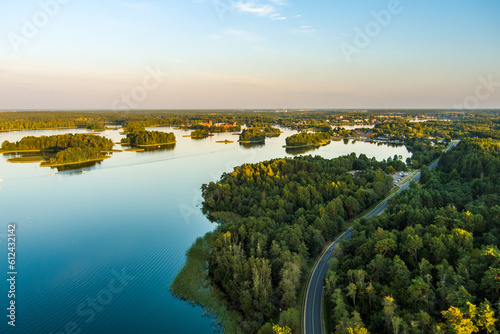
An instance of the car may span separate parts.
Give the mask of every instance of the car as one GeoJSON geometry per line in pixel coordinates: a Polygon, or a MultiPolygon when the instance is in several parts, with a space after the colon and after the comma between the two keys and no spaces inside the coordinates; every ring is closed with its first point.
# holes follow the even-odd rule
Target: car
{"type": "Polygon", "coordinates": [[[333,250],[333,246],[329,248],[329,251],[332,252],[333,250]]]}

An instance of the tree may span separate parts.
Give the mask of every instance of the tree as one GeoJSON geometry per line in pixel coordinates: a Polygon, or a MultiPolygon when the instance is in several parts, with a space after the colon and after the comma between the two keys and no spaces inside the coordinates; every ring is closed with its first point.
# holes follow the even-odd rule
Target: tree
{"type": "Polygon", "coordinates": [[[295,330],[295,329],[299,328],[301,320],[300,316],[300,312],[295,308],[289,308],[289,309],[282,313],[281,317],[283,326],[288,327],[295,330]]]}
{"type": "Polygon", "coordinates": [[[274,325],[273,327],[274,333],[279,334],[292,334],[291,329],[285,326],[286,327],[281,327],[278,325],[274,325]]]}

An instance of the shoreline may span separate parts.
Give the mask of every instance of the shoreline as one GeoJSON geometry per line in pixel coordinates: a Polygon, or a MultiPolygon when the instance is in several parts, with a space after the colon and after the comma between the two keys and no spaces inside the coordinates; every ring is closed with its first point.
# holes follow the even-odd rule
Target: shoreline
{"type": "Polygon", "coordinates": [[[177,141],[173,141],[175,142],[165,143],[150,144],[144,145],[130,145],[132,146],[141,147],[139,148],[146,147],[162,146],[171,145],[177,143],[177,141]]]}
{"type": "Polygon", "coordinates": [[[46,160],[41,156],[34,156],[32,157],[20,157],[8,159],[7,160],[8,163],[34,163],[45,162],[46,160]]]}
{"type": "Polygon", "coordinates": [[[310,144],[309,144],[297,146],[284,145],[283,148],[293,149],[295,148],[299,149],[297,148],[317,147],[324,146],[328,145],[331,141],[332,140],[328,140],[320,143],[310,144]]]}
{"type": "Polygon", "coordinates": [[[0,154],[4,154],[21,153],[30,153],[39,152],[43,151],[39,149],[37,150],[15,150],[9,151],[11,150],[6,151],[0,150],[0,154]]]}
{"type": "Polygon", "coordinates": [[[265,144],[265,141],[238,141],[239,143],[248,144],[265,144]]]}
{"type": "Polygon", "coordinates": [[[104,157],[95,159],[91,159],[82,161],[74,162],[63,163],[55,164],[40,164],[40,167],[59,167],[64,166],[81,164],[89,162],[93,162],[100,161],[111,158],[110,156],[108,156],[104,157]]]}

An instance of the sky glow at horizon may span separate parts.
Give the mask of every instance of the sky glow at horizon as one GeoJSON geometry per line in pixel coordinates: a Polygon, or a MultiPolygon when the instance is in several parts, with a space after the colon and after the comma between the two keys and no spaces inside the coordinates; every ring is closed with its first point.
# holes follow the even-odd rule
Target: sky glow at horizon
{"type": "Polygon", "coordinates": [[[225,0],[110,1],[49,0],[17,2],[1,0],[2,10],[0,25],[0,109],[109,109],[114,108],[148,109],[361,108],[452,108],[460,104],[483,108],[500,108],[500,2],[492,0],[474,1],[388,0],[359,1],[337,0],[324,1],[272,0],[247,1],[225,0]]]}

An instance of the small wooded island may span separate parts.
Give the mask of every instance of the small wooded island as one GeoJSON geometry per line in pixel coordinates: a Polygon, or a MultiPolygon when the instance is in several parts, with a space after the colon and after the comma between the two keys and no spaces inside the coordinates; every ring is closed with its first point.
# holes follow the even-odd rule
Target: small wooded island
{"type": "Polygon", "coordinates": [[[143,127],[139,125],[131,125],[126,128],[126,138],[121,139],[121,145],[128,145],[136,147],[140,147],[159,146],[175,144],[176,142],[176,138],[173,132],[168,133],[157,131],[148,131],[143,127]]]}
{"type": "MultiPolygon", "coordinates": [[[[3,141],[0,153],[20,153],[41,152],[45,161],[41,163],[41,166],[50,167],[60,166],[95,161],[99,161],[107,158],[105,152],[113,150],[113,141],[104,137],[91,134],[65,134],[63,135],[43,136],[39,137],[29,136],[22,138],[19,142],[12,143],[8,141],[3,141]]],[[[27,158],[13,158],[10,162],[40,162],[40,157],[33,159],[27,158]]]]}
{"type": "Polygon", "coordinates": [[[261,129],[257,128],[248,128],[250,129],[246,129],[240,134],[239,138],[239,142],[242,143],[253,144],[257,144],[255,143],[261,144],[265,143],[265,138],[266,138],[265,134],[261,129]]]}
{"type": "Polygon", "coordinates": [[[210,132],[207,130],[196,130],[192,132],[190,137],[194,139],[201,139],[206,138],[210,136],[210,132]]]}
{"type": "Polygon", "coordinates": [[[328,144],[332,138],[332,134],[329,132],[319,132],[317,133],[299,133],[286,138],[286,148],[299,148],[315,146],[322,146],[328,144]]]}
{"type": "Polygon", "coordinates": [[[279,137],[281,133],[279,129],[271,127],[269,124],[253,123],[250,127],[246,129],[240,134],[239,141],[240,143],[253,144],[264,144],[266,137],[279,137]]]}

